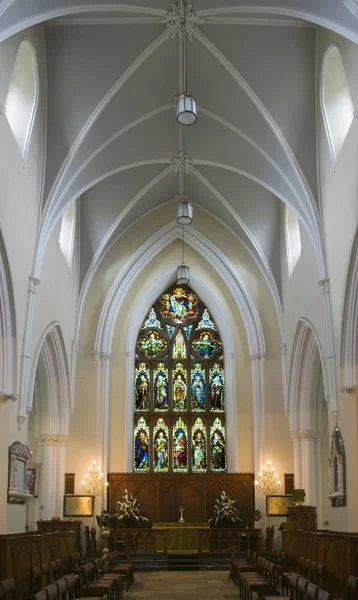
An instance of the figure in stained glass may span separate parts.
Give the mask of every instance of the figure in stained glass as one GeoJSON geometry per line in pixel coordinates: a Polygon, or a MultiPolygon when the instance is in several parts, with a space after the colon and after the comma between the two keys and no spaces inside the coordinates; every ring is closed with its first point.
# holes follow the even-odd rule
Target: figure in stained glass
{"type": "Polygon", "coordinates": [[[210,317],[208,310],[205,308],[202,314],[202,317],[195,330],[207,328],[205,329],[211,329],[215,331],[217,331],[217,329],[210,317]]]}
{"type": "Polygon", "coordinates": [[[136,375],[135,398],[135,410],[149,410],[149,371],[145,363],[140,363],[136,370],[136,375]]]}
{"type": "Polygon", "coordinates": [[[216,363],[210,370],[210,400],[211,410],[215,412],[224,410],[225,405],[224,390],[224,378],[223,369],[216,363]]]}
{"type": "Polygon", "coordinates": [[[179,329],[175,338],[175,339],[172,352],[172,358],[174,359],[187,358],[187,352],[185,343],[182,331],[183,330],[179,329]]]}
{"type": "Polygon", "coordinates": [[[160,363],[156,368],[154,372],[154,406],[155,410],[168,410],[168,371],[164,364],[160,363]]]}
{"type": "Polygon", "coordinates": [[[142,329],[153,327],[157,328],[162,329],[162,325],[160,321],[157,318],[157,316],[154,308],[151,308],[148,315],[147,319],[145,320],[143,324],[142,329]]]}
{"type": "Polygon", "coordinates": [[[205,410],[206,400],[205,370],[201,368],[201,366],[198,362],[194,367],[191,373],[191,405],[193,410],[196,411],[205,410]]]}
{"type": "Polygon", "coordinates": [[[135,470],[140,471],[149,471],[149,429],[144,419],[140,418],[137,426],[135,430],[134,455],[134,464],[135,470]]]}
{"type": "Polygon", "coordinates": [[[171,293],[165,294],[162,297],[160,302],[162,314],[165,319],[170,319],[176,323],[184,323],[196,317],[197,313],[197,297],[191,292],[186,292],[186,290],[180,287],[175,287],[171,293]]]}
{"type": "Polygon", "coordinates": [[[173,471],[187,471],[188,467],[187,446],[187,428],[180,417],[174,427],[173,436],[173,471]]]}
{"type": "Polygon", "coordinates": [[[156,357],[162,351],[167,347],[167,343],[164,339],[159,336],[158,332],[153,331],[149,331],[147,335],[146,335],[138,341],[138,345],[141,350],[144,351],[147,356],[151,358],[156,357]]]}
{"type": "Polygon", "coordinates": [[[154,444],[153,448],[154,452],[154,471],[167,471],[169,467],[168,439],[168,428],[163,419],[159,419],[155,428],[154,433],[154,444]]]}
{"type": "Polygon", "coordinates": [[[195,472],[205,472],[207,467],[206,455],[207,451],[206,446],[206,439],[205,428],[201,419],[197,418],[192,429],[192,470],[195,472]]]}
{"type": "Polygon", "coordinates": [[[173,410],[178,411],[185,410],[187,393],[187,383],[186,372],[183,367],[183,365],[179,363],[176,367],[173,376],[173,410]]]}
{"type": "Polygon", "coordinates": [[[200,333],[199,337],[194,340],[192,344],[195,350],[199,353],[202,358],[206,359],[210,359],[216,351],[221,348],[221,343],[218,339],[213,336],[211,332],[205,331],[200,333]]]}
{"type": "Polygon", "coordinates": [[[225,429],[222,425],[220,419],[216,419],[211,429],[210,447],[211,457],[211,469],[214,471],[224,471],[226,468],[226,452],[225,433],[225,429]]]}

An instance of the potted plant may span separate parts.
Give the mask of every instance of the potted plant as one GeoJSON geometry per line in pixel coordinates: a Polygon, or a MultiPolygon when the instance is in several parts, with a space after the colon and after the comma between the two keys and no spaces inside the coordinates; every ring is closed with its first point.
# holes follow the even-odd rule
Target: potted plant
{"type": "Polygon", "coordinates": [[[209,521],[211,527],[225,528],[228,527],[236,527],[245,528],[245,524],[240,517],[237,509],[235,506],[236,500],[232,500],[223,490],[220,497],[215,502],[214,506],[213,517],[209,521]]]}
{"type": "Polygon", "coordinates": [[[146,517],[141,514],[141,505],[133,495],[129,493],[126,489],[125,492],[120,501],[117,501],[117,505],[115,514],[117,522],[117,527],[124,528],[137,528],[141,527],[146,528],[150,528],[153,526],[146,517]]]}

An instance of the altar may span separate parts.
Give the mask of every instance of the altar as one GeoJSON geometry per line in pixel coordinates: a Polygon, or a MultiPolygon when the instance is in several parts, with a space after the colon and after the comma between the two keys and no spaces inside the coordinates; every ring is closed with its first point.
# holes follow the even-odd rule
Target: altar
{"type": "Polygon", "coordinates": [[[119,549],[124,546],[129,549],[127,559],[131,558],[130,553],[166,553],[176,551],[188,551],[202,553],[216,552],[223,553],[230,553],[249,549],[261,551],[261,530],[254,528],[210,528],[207,523],[203,524],[197,523],[186,523],[179,527],[177,523],[157,523],[150,529],[136,528],[124,529],[111,529],[111,544],[113,549],[119,549]]]}

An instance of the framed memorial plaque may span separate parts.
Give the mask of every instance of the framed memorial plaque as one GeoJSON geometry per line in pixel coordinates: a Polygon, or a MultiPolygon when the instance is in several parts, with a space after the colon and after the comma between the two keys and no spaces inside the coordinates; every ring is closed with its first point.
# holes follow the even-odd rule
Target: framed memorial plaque
{"type": "Polygon", "coordinates": [[[273,495],[266,497],[266,512],[267,516],[287,517],[287,507],[293,505],[292,495],[273,495]]]}
{"type": "Polygon", "coordinates": [[[34,498],[38,498],[39,494],[40,479],[41,469],[42,463],[29,463],[28,468],[28,473],[29,477],[28,482],[28,491],[34,498]]]}
{"type": "Polygon", "coordinates": [[[94,496],[88,495],[64,495],[64,500],[63,517],[92,517],[94,510],[94,496]]]}

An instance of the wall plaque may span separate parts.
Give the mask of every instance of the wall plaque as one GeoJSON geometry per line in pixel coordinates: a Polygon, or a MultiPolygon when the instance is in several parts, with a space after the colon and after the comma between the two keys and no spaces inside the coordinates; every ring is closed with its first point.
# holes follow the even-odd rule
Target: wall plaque
{"type": "Polygon", "coordinates": [[[8,502],[10,503],[25,504],[26,502],[31,496],[29,488],[31,473],[29,469],[29,464],[31,455],[28,446],[18,441],[12,444],[9,449],[9,462],[8,485],[8,502]]]}

